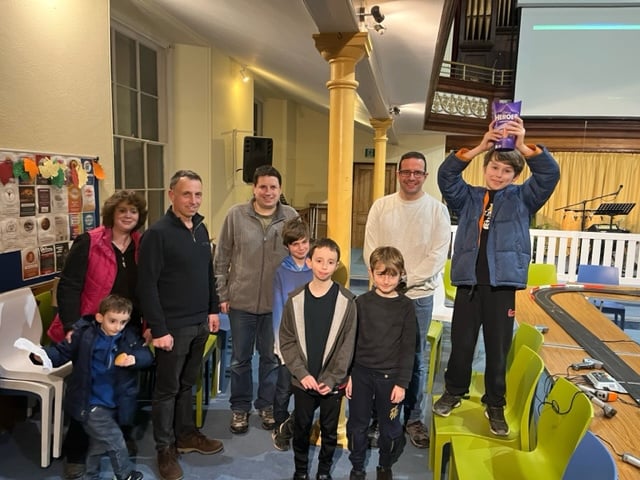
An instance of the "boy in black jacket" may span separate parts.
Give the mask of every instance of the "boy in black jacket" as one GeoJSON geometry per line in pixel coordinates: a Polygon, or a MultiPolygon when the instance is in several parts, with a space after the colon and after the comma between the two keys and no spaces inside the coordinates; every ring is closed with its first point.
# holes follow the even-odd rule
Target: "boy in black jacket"
{"type": "Polygon", "coordinates": [[[346,395],[349,400],[349,416],[347,431],[352,469],[349,480],[364,480],[366,476],[364,466],[368,444],[367,431],[374,403],[380,432],[378,441],[379,457],[376,480],[392,480],[391,468],[403,451],[406,441],[399,417],[401,406],[411,379],[414,361],[417,320],[413,301],[400,292],[401,278],[406,274],[403,257],[398,249],[387,246],[376,248],[370,256],[369,272],[374,288],[356,299],[358,325],[353,365],[346,389],[346,395]]]}
{"type": "MultiPolygon", "coordinates": [[[[115,295],[109,295],[101,301],[96,317],[85,316],[74,325],[71,341],[64,340],[59,344],[43,347],[55,368],[71,360],[74,366],[65,395],[65,409],[75,419],[82,423],[90,441],[86,465],[86,479],[99,479],[101,456],[108,454],[117,480],[138,480],[144,478],[141,473],[134,470],[119,423],[131,419],[135,413],[137,396],[137,376],[133,368],[142,369],[153,364],[153,355],[133,329],[124,329],[129,320],[132,309],[131,300],[115,295]]],[[[32,362],[42,364],[41,358],[31,354],[32,362]]]]}

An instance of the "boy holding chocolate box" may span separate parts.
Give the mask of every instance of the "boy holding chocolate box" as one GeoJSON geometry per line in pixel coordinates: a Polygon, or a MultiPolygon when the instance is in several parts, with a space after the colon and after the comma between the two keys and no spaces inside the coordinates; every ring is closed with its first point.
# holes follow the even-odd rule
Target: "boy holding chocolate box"
{"type": "Polygon", "coordinates": [[[484,404],[492,433],[498,436],[508,436],[509,427],[504,418],[506,362],[507,354],[511,344],[515,312],[515,291],[526,287],[531,248],[529,230],[530,219],[544,204],[553,192],[560,178],[559,166],[545,147],[525,144],[525,129],[521,118],[516,116],[496,127],[497,120],[493,120],[479,145],[471,149],[462,149],[448,156],[438,170],[438,185],[449,207],[459,216],[451,269],[451,281],[457,288],[453,311],[451,336],[452,348],[445,376],[445,393],[433,404],[433,413],[446,417],[459,405],[469,389],[473,356],[480,328],[483,327],[486,356],[484,404]],[[462,173],[472,159],[484,151],[484,186],[471,186],[463,180],[462,173]],[[508,136],[514,137],[514,150],[498,150],[495,145],[508,136]],[[513,184],[523,170],[526,161],[533,175],[520,185],[513,184]]]}

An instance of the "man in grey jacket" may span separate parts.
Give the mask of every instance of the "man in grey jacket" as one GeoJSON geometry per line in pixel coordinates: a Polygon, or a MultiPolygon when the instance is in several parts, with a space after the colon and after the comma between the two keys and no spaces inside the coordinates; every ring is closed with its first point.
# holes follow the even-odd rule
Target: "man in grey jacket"
{"type": "Polygon", "coordinates": [[[278,363],[274,353],[274,342],[272,318],[273,284],[275,271],[288,252],[282,243],[281,232],[285,222],[299,215],[294,209],[280,203],[281,187],[281,174],[269,164],[256,168],[253,180],[253,197],[249,202],[231,207],[224,221],[217,243],[214,266],[221,312],[228,313],[231,327],[232,349],[230,386],[231,390],[230,400],[232,415],[230,429],[233,434],[245,433],[248,429],[248,419],[253,399],[252,360],[255,346],[259,354],[258,391],[254,406],[261,416],[263,428],[269,430],[274,428],[273,405],[278,363]]]}

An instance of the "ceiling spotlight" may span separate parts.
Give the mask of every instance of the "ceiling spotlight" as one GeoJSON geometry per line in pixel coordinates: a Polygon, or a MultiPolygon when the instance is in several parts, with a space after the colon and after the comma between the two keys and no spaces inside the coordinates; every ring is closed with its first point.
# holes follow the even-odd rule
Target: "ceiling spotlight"
{"type": "Polygon", "coordinates": [[[239,72],[241,76],[243,82],[246,83],[250,80],[250,78],[246,71],[246,67],[242,67],[240,71],[239,72]]]}
{"type": "Polygon", "coordinates": [[[376,22],[378,23],[382,23],[384,21],[385,17],[380,11],[380,7],[377,5],[371,8],[371,14],[376,22]]]}
{"type": "Polygon", "coordinates": [[[378,24],[382,23],[386,17],[380,12],[380,7],[377,5],[371,8],[370,13],[366,13],[366,8],[363,6],[358,8],[358,15],[360,23],[364,23],[366,16],[372,16],[378,24]]]}
{"type": "Polygon", "coordinates": [[[391,106],[389,109],[389,114],[393,116],[396,116],[400,114],[401,112],[399,107],[397,106],[391,106]]]}

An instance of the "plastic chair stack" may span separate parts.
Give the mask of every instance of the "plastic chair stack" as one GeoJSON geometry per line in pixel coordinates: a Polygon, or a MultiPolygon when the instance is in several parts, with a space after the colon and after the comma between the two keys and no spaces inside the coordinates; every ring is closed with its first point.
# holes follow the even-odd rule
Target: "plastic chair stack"
{"type": "Polygon", "coordinates": [[[38,346],[40,343],[43,329],[39,311],[35,297],[29,288],[22,288],[0,294],[0,376],[2,388],[34,393],[40,397],[43,409],[41,430],[42,442],[41,464],[44,468],[50,464],[50,441],[53,434],[53,458],[61,457],[63,425],[63,409],[64,377],[71,372],[71,362],[46,373],[41,366],[34,365],[30,360],[27,353],[14,347],[15,340],[23,336],[38,346]],[[50,407],[53,403],[53,424],[50,420],[50,407]]]}
{"type": "Polygon", "coordinates": [[[555,264],[535,263],[530,263],[528,269],[527,286],[531,287],[534,286],[550,285],[557,284],[557,273],[555,264]]]}
{"type": "MultiPolygon", "coordinates": [[[[534,449],[529,451],[506,445],[495,438],[485,438],[477,436],[462,435],[452,438],[452,460],[449,473],[449,479],[470,480],[516,479],[520,480],[561,479],[577,446],[585,435],[593,415],[593,404],[578,387],[564,378],[558,378],[542,408],[536,429],[537,443],[534,449]]],[[[601,478],[589,476],[583,478],[601,478]]]]}
{"type": "MultiPolygon", "coordinates": [[[[461,436],[470,436],[487,441],[493,439],[501,445],[505,445],[519,449],[529,449],[530,435],[529,428],[531,416],[531,408],[537,384],[544,368],[544,364],[540,356],[524,344],[517,350],[513,363],[506,376],[506,405],[504,413],[510,428],[509,436],[497,438],[491,433],[488,420],[484,414],[486,406],[481,403],[479,398],[472,398],[463,400],[460,406],[452,411],[449,417],[443,417],[432,414],[430,445],[429,468],[434,474],[434,479],[440,478],[443,461],[444,447],[456,437],[461,436]]],[[[499,478],[518,478],[516,477],[495,477],[499,478]]]]}

